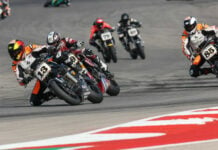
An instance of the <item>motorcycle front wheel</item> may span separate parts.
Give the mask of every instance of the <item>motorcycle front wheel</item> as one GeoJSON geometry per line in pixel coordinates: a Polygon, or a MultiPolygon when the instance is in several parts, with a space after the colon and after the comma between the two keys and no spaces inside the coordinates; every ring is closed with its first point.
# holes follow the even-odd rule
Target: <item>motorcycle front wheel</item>
{"type": "Polygon", "coordinates": [[[61,87],[55,80],[51,80],[49,83],[49,89],[55,93],[55,95],[61,99],[62,99],[66,102],[71,105],[79,105],[82,101],[81,99],[75,92],[71,91],[71,93],[68,93],[67,90],[64,90],[65,87],[63,86],[61,87]]]}

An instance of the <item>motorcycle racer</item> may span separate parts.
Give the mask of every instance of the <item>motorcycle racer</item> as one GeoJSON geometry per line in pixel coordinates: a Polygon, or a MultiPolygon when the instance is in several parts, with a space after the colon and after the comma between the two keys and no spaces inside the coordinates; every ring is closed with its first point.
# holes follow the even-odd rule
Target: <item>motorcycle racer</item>
{"type": "MultiPolygon", "coordinates": [[[[47,47],[45,46],[40,45],[32,44],[25,46],[24,42],[20,40],[11,40],[8,44],[8,52],[12,60],[12,70],[15,74],[18,82],[21,86],[26,86],[32,79],[32,78],[29,72],[26,71],[24,67],[26,62],[25,57],[26,57],[31,53],[34,57],[38,57],[41,53],[46,53],[47,51],[47,47]]],[[[37,80],[34,87],[29,101],[32,106],[38,106],[42,104],[44,102],[49,100],[53,98],[55,96],[50,92],[44,92],[46,89],[47,88],[41,81],[37,80]]]]}
{"type": "Polygon", "coordinates": [[[100,46],[96,43],[96,40],[100,37],[94,37],[94,34],[98,32],[98,31],[102,29],[107,28],[112,32],[114,31],[113,27],[107,23],[102,19],[101,18],[97,18],[94,22],[92,26],[91,25],[90,36],[89,44],[97,48],[98,52],[101,52],[102,51],[100,46]]]}
{"type": "Polygon", "coordinates": [[[141,27],[141,22],[137,21],[136,19],[130,18],[129,14],[125,13],[124,12],[121,16],[121,18],[117,25],[118,26],[117,30],[118,36],[119,34],[119,39],[122,44],[127,51],[129,51],[129,49],[127,45],[127,41],[125,41],[125,39],[127,32],[127,27],[132,26],[130,25],[135,25],[137,27],[141,27]]]}
{"type": "Polygon", "coordinates": [[[197,77],[201,75],[207,75],[208,73],[212,73],[212,68],[210,67],[201,68],[201,66],[205,63],[205,59],[200,55],[199,56],[200,45],[204,39],[205,38],[198,38],[200,37],[204,37],[208,35],[215,35],[216,37],[217,30],[215,26],[210,26],[206,24],[202,23],[198,23],[196,18],[191,16],[189,16],[184,19],[184,30],[181,37],[182,41],[182,50],[184,55],[190,60],[192,64],[190,68],[189,73],[191,77],[197,77]]]}
{"type": "Polygon", "coordinates": [[[56,7],[60,7],[58,6],[63,5],[70,6],[71,2],[70,4],[70,0],[47,0],[47,2],[43,5],[46,7],[51,6],[56,7]]]}
{"type": "MultiPolygon", "coordinates": [[[[112,76],[110,72],[108,70],[108,66],[96,55],[95,55],[91,49],[87,49],[87,48],[81,50],[80,48],[84,45],[84,42],[80,41],[74,40],[71,38],[67,37],[61,38],[60,34],[54,31],[51,31],[47,36],[47,44],[51,46],[53,46],[58,50],[53,53],[57,53],[59,51],[66,52],[64,51],[69,51],[69,49],[73,50],[73,52],[77,57],[77,55],[82,53],[83,54],[87,57],[89,58],[101,68],[105,73],[105,74],[110,75],[112,76]]],[[[68,57],[63,55],[63,57],[61,58],[62,57],[58,58],[64,59],[59,61],[64,61],[68,57]]]]}
{"type": "Polygon", "coordinates": [[[3,10],[5,10],[7,16],[10,16],[11,14],[11,8],[9,6],[9,0],[0,0],[0,8],[3,10]]]}

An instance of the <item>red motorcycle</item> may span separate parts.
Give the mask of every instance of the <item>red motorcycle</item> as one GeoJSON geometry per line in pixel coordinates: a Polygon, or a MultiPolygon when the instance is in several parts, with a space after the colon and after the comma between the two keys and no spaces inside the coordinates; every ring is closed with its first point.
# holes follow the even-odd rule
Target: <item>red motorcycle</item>
{"type": "Polygon", "coordinates": [[[89,74],[90,78],[96,81],[102,93],[106,93],[111,96],[117,96],[120,92],[120,88],[118,84],[115,80],[114,77],[111,76],[111,74],[106,74],[102,69],[98,67],[98,65],[94,63],[91,59],[87,58],[86,56],[82,54],[78,54],[77,56],[80,60],[85,66],[88,71],[88,76],[89,74]]]}

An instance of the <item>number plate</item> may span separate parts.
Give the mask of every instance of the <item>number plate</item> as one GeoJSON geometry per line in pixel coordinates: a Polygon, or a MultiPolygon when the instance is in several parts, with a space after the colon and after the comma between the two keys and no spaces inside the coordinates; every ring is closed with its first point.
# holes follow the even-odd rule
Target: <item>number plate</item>
{"type": "Polygon", "coordinates": [[[216,54],[217,54],[217,49],[212,45],[210,45],[206,47],[202,52],[203,57],[207,60],[208,60],[216,54]]]}
{"type": "Polygon", "coordinates": [[[69,52],[68,56],[70,60],[73,64],[74,65],[75,65],[80,61],[78,59],[74,54],[70,53],[69,52]]]}
{"type": "Polygon", "coordinates": [[[112,39],[112,36],[110,32],[104,32],[106,33],[102,33],[101,36],[102,40],[104,41],[112,39]]]}
{"type": "Polygon", "coordinates": [[[51,68],[47,63],[43,62],[37,67],[37,68],[35,72],[35,76],[38,77],[36,78],[42,81],[47,77],[51,70],[51,68]]]}
{"type": "Polygon", "coordinates": [[[131,28],[133,29],[129,29],[128,32],[129,36],[133,36],[132,37],[137,35],[138,33],[138,32],[136,28],[131,28]]]}

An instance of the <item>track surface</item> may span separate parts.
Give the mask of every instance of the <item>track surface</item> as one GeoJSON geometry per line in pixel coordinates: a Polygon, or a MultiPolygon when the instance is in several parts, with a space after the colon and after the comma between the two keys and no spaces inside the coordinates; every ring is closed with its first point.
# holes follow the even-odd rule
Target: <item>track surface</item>
{"type": "MultiPolygon", "coordinates": [[[[72,6],[68,8],[42,8],[44,0],[15,0],[11,2],[12,12],[12,16],[0,22],[0,27],[1,31],[0,38],[1,51],[0,60],[0,133],[0,145],[9,143],[22,142],[78,133],[152,116],[197,108],[202,108],[212,106],[217,106],[217,92],[218,88],[217,84],[217,80],[213,75],[203,76],[196,79],[190,78],[188,74],[189,64],[181,51],[181,45],[180,36],[183,29],[183,20],[186,16],[191,15],[196,16],[200,20],[212,25],[218,25],[218,15],[210,12],[218,9],[218,3],[214,0],[183,1],[147,0],[86,0],[72,1],[72,6]],[[7,44],[10,40],[15,38],[24,40],[28,43],[33,42],[40,44],[45,44],[47,33],[52,30],[56,30],[64,36],[68,36],[80,40],[88,41],[90,27],[96,17],[101,17],[111,25],[115,26],[123,12],[127,12],[133,17],[141,21],[143,25],[141,29],[141,34],[145,42],[147,58],[146,60],[131,60],[117,39],[117,34],[114,35],[117,41],[118,58],[118,64],[109,64],[110,70],[115,73],[116,78],[121,87],[121,92],[119,96],[115,97],[105,96],[103,103],[94,105],[88,102],[79,106],[69,106],[63,102],[58,100],[51,101],[40,107],[30,107],[28,103],[28,98],[33,82],[25,89],[19,86],[16,82],[14,74],[10,69],[11,62],[7,53],[7,44]]],[[[163,150],[200,149],[216,149],[218,142],[198,144],[167,148],[163,150]]],[[[87,43],[86,47],[91,47],[87,43]]]]}

